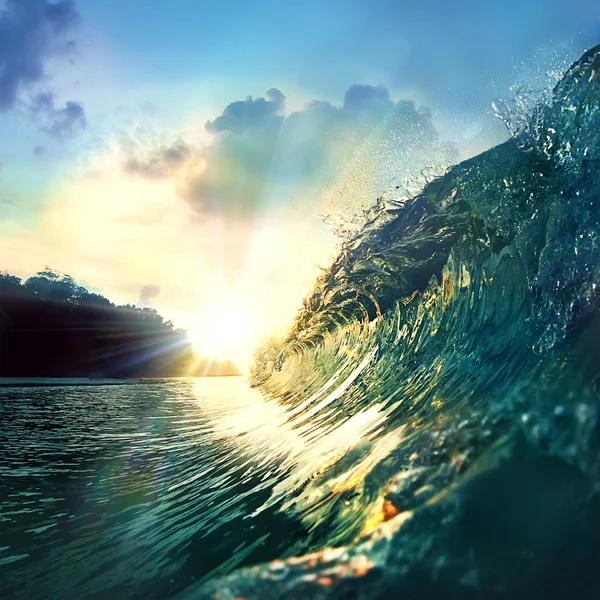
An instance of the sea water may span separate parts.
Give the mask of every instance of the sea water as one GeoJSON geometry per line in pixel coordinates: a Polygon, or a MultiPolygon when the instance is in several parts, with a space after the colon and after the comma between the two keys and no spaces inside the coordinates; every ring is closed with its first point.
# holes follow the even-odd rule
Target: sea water
{"type": "Polygon", "coordinates": [[[278,406],[265,401],[242,377],[167,380],[125,385],[72,386],[65,382],[55,387],[29,387],[21,380],[19,387],[0,387],[0,598],[118,598],[166,598],[211,575],[224,574],[240,565],[276,558],[290,549],[301,552],[303,536],[297,523],[271,510],[249,518],[269,497],[273,487],[284,478],[281,459],[290,447],[290,435],[282,427],[278,406]]]}

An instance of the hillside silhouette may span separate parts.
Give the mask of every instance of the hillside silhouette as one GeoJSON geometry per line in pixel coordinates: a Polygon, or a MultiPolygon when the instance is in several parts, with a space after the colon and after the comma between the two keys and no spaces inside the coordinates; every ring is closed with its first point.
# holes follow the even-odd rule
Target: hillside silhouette
{"type": "Polygon", "coordinates": [[[231,362],[197,358],[185,331],[177,328],[151,308],[141,308],[130,305],[116,306],[103,296],[89,291],[79,285],[68,275],[47,268],[24,281],[5,272],[0,274],[0,377],[70,377],[117,378],[236,375],[238,370],[231,362]]]}

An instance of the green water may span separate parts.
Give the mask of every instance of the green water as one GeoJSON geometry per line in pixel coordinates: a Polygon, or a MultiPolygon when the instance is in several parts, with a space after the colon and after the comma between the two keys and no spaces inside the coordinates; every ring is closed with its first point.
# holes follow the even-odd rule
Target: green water
{"type": "Polygon", "coordinates": [[[140,385],[77,387],[73,386],[0,388],[0,598],[166,598],[211,575],[224,574],[239,565],[272,559],[293,548],[298,552],[308,545],[297,523],[272,510],[247,518],[269,498],[271,489],[284,477],[280,466],[290,444],[289,432],[278,428],[278,406],[264,401],[242,378],[180,379],[140,385]]]}

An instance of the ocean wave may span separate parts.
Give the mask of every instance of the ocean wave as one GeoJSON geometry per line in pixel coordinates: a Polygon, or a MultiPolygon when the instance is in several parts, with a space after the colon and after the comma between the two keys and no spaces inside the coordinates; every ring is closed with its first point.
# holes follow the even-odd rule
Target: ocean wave
{"type": "Polygon", "coordinates": [[[593,598],[600,593],[594,567],[600,541],[600,436],[597,341],[600,332],[598,284],[600,271],[600,47],[595,47],[569,69],[550,94],[528,109],[527,119],[510,128],[514,135],[505,143],[453,167],[413,197],[399,202],[380,201],[361,232],[345,242],[334,264],[321,275],[283,344],[263,350],[252,375],[264,395],[285,407],[287,426],[302,440],[301,449],[287,457],[286,478],[275,486],[261,511],[274,506],[300,519],[305,529],[322,531],[312,554],[241,571],[188,592],[195,597],[325,598],[444,597],[593,598]]]}

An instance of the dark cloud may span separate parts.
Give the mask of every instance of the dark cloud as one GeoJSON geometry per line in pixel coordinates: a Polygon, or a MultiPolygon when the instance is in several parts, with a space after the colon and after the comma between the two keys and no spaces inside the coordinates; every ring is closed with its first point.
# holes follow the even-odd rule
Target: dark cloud
{"type": "Polygon", "coordinates": [[[161,292],[161,288],[156,285],[147,285],[142,287],[140,291],[139,304],[146,306],[150,304],[161,292]]]}
{"type": "Polygon", "coordinates": [[[394,103],[391,101],[389,91],[382,83],[377,86],[365,85],[353,85],[347,91],[344,98],[344,109],[350,110],[355,109],[363,109],[384,107],[388,109],[392,108],[394,103]]]}
{"type": "Polygon", "coordinates": [[[260,98],[254,99],[249,95],[246,100],[233,102],[226,107],[221,115],[212,121],[208,121],[205,126],[207,131],[214,133],[229,131],[235,134],[242,134],[248,129],[253,127],[262,126],[271,119],[283,111],[285,103],[285,97],[282,92],[274,87],[266,92],[266,98],[260,98]]]}
{"type": "MultiPolygon", "coordinates": [[[[23,87],[42,80],[44,76],[44,64],[47,58],[71,50],[75,43],[64,39],[64,35],[77,21],[79,17],[74,0],[64,0],[54,3],[43,0],[6,0],[5,9],[0,12],[0,110],[7,110],[13,108],[23,87]]],[[[67,111],[76,111],[77,107],[65,107],[67,111]]]]}
{"type": "Polygon", "coordinates": [[[192,150],[190,146],[180,141],[169,147],[165,146],[153,152],[151,156],[141,159],[133,156],[128,158],[123,168],[127,173],[151,179],[163,179],[171,176],[192,156],[192,150]]]}
{"type": "Polygon", "coordinates": [[[71,101],[66,102],[65,106],[61,108],[57,108],[54,96],[52,92],[42,92],[37,94],[32,98],[30,106],[30,111],[35,121],[39,124],[40,128],[56,138],[69,137],[84,129],[87,125],[83,106],[79,103],[71,101]]]}

